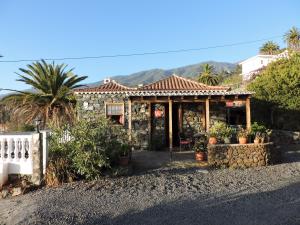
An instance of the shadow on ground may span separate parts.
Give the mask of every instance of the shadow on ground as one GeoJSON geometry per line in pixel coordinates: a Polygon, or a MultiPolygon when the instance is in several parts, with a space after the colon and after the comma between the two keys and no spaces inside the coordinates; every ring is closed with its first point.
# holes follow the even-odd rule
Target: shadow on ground
{"type": "Polygon", "coordinates": [[[278,150],[280,150],[282,154],[282,162],[285,163],[296,162],[300,162],[300,144],[294,144],[292,145],[284,145],[278,146],[278,150]]]}
{"type": "Polygon", "coordinates": [[[182,225],[187,224],[193,225],[194,224],[247,224],[251,225],[258,224],[288,224],[293,225],[300,224],[300,182],[276,190],[245,195],[235,195],[216,198],[185,200],[181,200],[159,204],[141,211],[129,212],[123,215],[114,218],[91,216],[84,224],[142,224],[146,225],[155,224],[174,225],[178,224],[182,225]]]}

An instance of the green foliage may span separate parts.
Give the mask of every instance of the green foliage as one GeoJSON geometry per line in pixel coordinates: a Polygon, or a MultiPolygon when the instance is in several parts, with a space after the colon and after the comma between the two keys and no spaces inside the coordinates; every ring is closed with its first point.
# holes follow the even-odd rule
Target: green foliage
{"type": "Polygon", "coordinates": [[[276,54],[279,52],[280,48],[278,44],[272,41],[267,41],[269,42],[264,43],[260,49],[260,53],[263,54],[267,54],[271,55],[276,54]]]}
{"type": "Polygon", "coordinates": [[[211,137],[215,137],[219,139],[230,138],[231,138],[234,133],[234,129],[228,126],[226,123],[217,121],[214,124],[210,129],[209,133],[211,137]]]}
{"type": "Polygon", "coordinates": [[[200,137],[202,138],[197,139],[194,144],[193,147],[193,151],[198,152],[206,152],[207,150],[207,139],[204,137],[200,137]]]}
{"type": "Polygon", "coordinates": [[[27,69],[20,68],[21,74],[17,74],[21,77],[17,80],[31,86],[34,90],[33,92],[25,91],[17,91],[13,94],[7,96],[2,99],[2,102],[10,108],[15,117],[24,119],[23,123],[31,123],[34,119],[38,118],[42,119],[42,126],[44,126],[50,122],[58,125],[65,122],[72,122],[75,117],[75,113],[74,109],[75,105],[75,98],[71,91],[74,88],[80,87],[79,82],[87,78],[86,76],[79,77],[79,76],[73,74],[73,69],[69,70],[66,70],[67,65],[63,64],[57,65],[53,64],[55,63],[49,64],[43,60],[41,62],[37,62],[27,65],[27,69]]]}
{"type": "Polygon", "coordinates": [[[198,80],[200,82],[211,86],[215,86],[218,85],[219,81],[219,77],[214,74],[214,67],[211,65],[207,64],[203,64],[202,72],[200,74],[198,80]]]}
{"type": "Polygon", "coordinates": [[[248,90],[254,91],[255,93],[254,97],[259,100],[268,102],[274,107],[293,110],[299,110],[300,106],[300,55],[297,53],[293,53],[286,59],[281,59],[269,64],[266,68],[253,82],[248,85],[248,90]]]}
{"type": "Polygon", "coordinates": [[[263,125],[261,125],[256,122],[254,122],[251,126],[251,135],[255,136],[257,132],[258,134],[258,132],[261,133],[265,133],[267,132],[267,128],[263,125]]]}
{"type": "Polygon", "coordinates": [[[284,38],[284,39],[288,46],[288,48],[290,48],[294,50],[299,50],[300,48],[300,32],[298,28],[296,27],[292,27],[290,30],[285,33],[284,38]]]}
{"type": "Polygon", "coordinates": [[[128,154],[131,148],[131,147],[127,133],[119,126],[112,125],[107,119],[101,117],[93,120],[82,119],[72,126],[66,125],[59,128],[55,127],[53,128],[53,132],[50,139],[50,159],[63,158],[70,162],[70,168],[71,172],[82,178],[90,180],[96,179],[100,177],[105,169],[109,169],[118,160],[120,155],[128,154]],[[70,138],[65,139],[66,135],[70,138]]]}
{"type": "Polygon", "coordinates": [[[236,89],[240,87],[242,85],[243,79],[242,74],[241,76],[242,71],[242,67],[239,65],[237,65],[235,69],[231,72],[225,76],[222,76],[222,80],[221,85],[224,86],[228,86],[232,88],[232,89],[236,89]]]}
{"type": "Polygon", "coordinates": [[[237,137],[238,135],[238,138],[248,138],[249,134],[249,131],[243,128],[242,127],[239,131],[238,129],[237,137]]]}

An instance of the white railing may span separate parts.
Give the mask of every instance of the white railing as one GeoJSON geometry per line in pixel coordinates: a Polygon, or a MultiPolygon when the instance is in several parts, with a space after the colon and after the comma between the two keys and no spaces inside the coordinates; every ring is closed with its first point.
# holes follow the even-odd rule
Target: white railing
{"type": "Polygon", "coordinates": [[[33,169],[32,152],[32,133],[26,134],[17,134],[11,135],[7,134],[0,135],[0,159],[1,163],[7,165],[7,174],[32,174],[33,169]]]}

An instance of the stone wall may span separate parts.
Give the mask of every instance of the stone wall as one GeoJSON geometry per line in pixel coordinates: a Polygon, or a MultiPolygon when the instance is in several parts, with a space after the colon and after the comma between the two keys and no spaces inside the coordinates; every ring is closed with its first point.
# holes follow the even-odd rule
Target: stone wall
{"type": "Polygon", "coordinates": [[[293,131],[279,130],[272,130],[271,139],[271,141],[275,143],[276,144],[280,145],[293,144],[300,144],[300,132],[293,131]]]}
{"type": "Polygon", "coordinates": [[[105,116],[105,103],[123,103],[124,105],[124,128],[128,129],[128,98],[123,95],[109,94],[105,95],[97,94],[90,93],[92,94],[77,94],[76,97],[77,101],[77,105],[79,117],[84,118],[89,118],[92,116],[102,115],[105,116]]]}
{"type": "Polygon", "coordinates": [[[150,115],[150,105],[147,103],[132,103],[132,135],[133,139],[135,142],[136,147],[140,149],[149,149],[150,145],[150,129],[149,125],[150,115]]]}
{"type": "Polygon", "coordinates": [[[227,119],[227,109],[225,105],[225,103],[221,102],[217,103],[215,102],[211,102],[210,105],[210,126],[212,126],[217,121],[226,123],[227,119]]]}
{"type": "MultiPolygon", "coordinates": [[[[128,129],[128,98],[123,95],[110,94],[104,95],[90,93],[92,94],[77,94],[76,97],[77,101],[77,105],[79,117],[84,118],[96,117],[100,115],[105,116],[105,103],[124,103],[124,126],[123,124],[124,129],[128,129]]],[[[140,148],[144,149],[149,147],[149,120],[150,112],[149,105],[145,103],[132,103],[132,135],[134,143],[136,148],[140,148]]]]}
{"type": "Polygon", "coordinates": [[[205,117],[204,104],[202,103],[183,103],[182,106],[183,113],[182,118],[183,121],[182,128],[184,135],[188,137],[192,137],[195,133],[198,133],[205,130],[205,117]]]}
{"type": "Polygon", "coordinates": [[[160,150],[164,148],[167,144],[166,135],[166,127],[167,123],[166,118],[166,106],[163,104],[152,104],[152,129],[151,134],[152,132],[151,143],[151,149],[156,150],[160,150]],[[161,113],[161,115],[159,116],[155,116],[155,111],[160,111],[161,113]]]}
{"type": "Polygon", "coordinates": [[[274,147],[273,143],[265,143],[261,144],[226,144],[208,145],[208,161],[209,165],[218,167],[241,168],[255,167],[260,166],[264,166],[272,164],[278,162],[280,158],[280,152],[274,147]]]}

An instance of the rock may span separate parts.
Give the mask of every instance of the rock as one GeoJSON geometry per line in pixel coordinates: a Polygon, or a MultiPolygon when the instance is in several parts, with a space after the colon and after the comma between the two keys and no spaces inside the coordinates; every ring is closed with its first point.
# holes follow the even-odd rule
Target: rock
{"type": "Polygon", "coordinates": [[[5,198],[8,196],[9,192],[8,190],[4,189],[3,191],[2,189],[1,196],[0,197],[5,198]]]}
{"type": "Polygon", "coordinates": [[[12,191],[12,196],[17,196],[22,194],[22,188],[20,187],[15,187],[17,188],[13,188],[12,191]]]}

